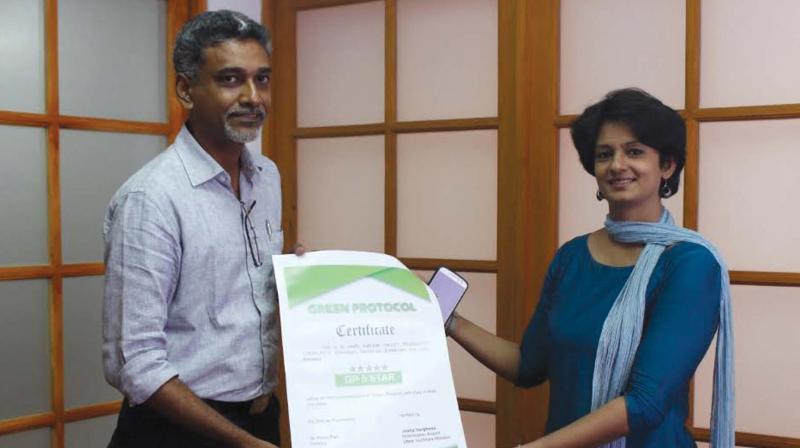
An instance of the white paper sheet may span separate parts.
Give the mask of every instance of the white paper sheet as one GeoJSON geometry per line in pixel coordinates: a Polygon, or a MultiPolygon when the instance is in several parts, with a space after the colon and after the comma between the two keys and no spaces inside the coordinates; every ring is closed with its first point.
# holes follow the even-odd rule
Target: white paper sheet
{"type": "Polygon", "coordinates": [[[272,256],[278,290],[292,443],[294,447],[349,447],[466,448],[438,304],[429,288],[395,258],[382,254],[346,251],[319,251],[297,257],[293,255],[272,256]]]}

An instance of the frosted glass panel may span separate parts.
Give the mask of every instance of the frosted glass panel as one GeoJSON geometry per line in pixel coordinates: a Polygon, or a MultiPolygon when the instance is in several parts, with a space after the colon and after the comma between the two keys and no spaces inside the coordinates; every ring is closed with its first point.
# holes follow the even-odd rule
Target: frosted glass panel
{"type": "Polygon", "coordinates": [[[800,234],[797,230],[797,224],[800,220],[800,211],[795,192],[800,191],[800,176],[796,173],[800,163],[800,120],[794,120],[711,123],[704,123],[700,125],[699,230],[720,248],[731,270],[789,271],[800,272],[800,234]]]}
{"type": "Polygon", "coordinates": [[[0,446],[7,448],[49,448],[52,446],[50,436],[52,430],[45,428],[44,429],[40,429],[7,435],[0,436],[0,446]]]}
{"type": "Polygon", "coordinates": [[[117,400],[122,398],[118,392],[106,383],[103,374],[102,353],[101,349],[102,339],[102,312],[103,276],[65,278],[63,282],[63,318],[65,403],[68,408],[117,400]]]}
{"type": "Polygon", "coordinates": [[[436,133],[400,134],[398,139],[398,255],[405,257],[496,260],[497,184],[497,132],[492,130],[436,133]]]}
{"type": "Polygon", "coordinates": [[[297,13],[297,79],[298,125],[302,127],[330,125],[339,125],[383,122],[385,114],[384,105],[385,50],[384,35],[384,1],[301,11],[297,13]]]}
{"type": "Polygon", "coordinates": [[[0,265],[48,264],[47,166],[46,155],[46,131],[41,128],[9,126],[0,126],[0,195],[0,230],[0,265]]]}
{"type": "Polygon", "coordinates": [[[757,0],[702,0],[701,24],[702,28],[701,51],[700,104],[704,107],[711,107],[795,103],[800,102],[800,90],[797,86],[797,81],[800,77],[800,60],[796,57],[800,52],[800,35],[797,31],[797,19],[800,15],[800,2],[793,0],[772,0],[768,2],[757,0]]]}
{"type": "MultiPolygon", "coordinates": [[[[800,438],[800,410],[797,406],[797,399],[800,395],[800,385],[796,382],[800,375],[800,362],[795,354],[800,344],[800,329],[797,324],[797,318],[800,314],[800,289],[789,287],[772,287],[741,285],[734,285],[732,288],[735,342],[736,397],[736,431],[800,438]]],[[[702,362],[695,378],[695,426],[708,428],[710,411],[713,372],[714,344],[702,362]]]]}
{"type": "MultiPolygon", "coordinates": [[[[577,236],[589,233],[602,227],[608,211],[608,202],[596,200],[597,184],[595,178],[586,172],[580,163],[577,151],[572,142],[568,129],[562,129],[559,133],[559,226],[558,233],[560,245],[577,236]]],[[[681,225],[683,221],[683,175],[682,175],[678,193],[662,202],[672,215],[677,225],[681,225]]]]}
{"type": "Polygon", "coordinates": [[[496,447],[496,415],[471,412],[461,411],[461,418],[468,448],[492,448],[496,447]]]}
{"type": "Polygon", "coordinates": [[[166,26],[167,0],[141,1],[119,0],[59,0],[58,9],[60,104],[62,114],[163,122],[167,121],[166,106],[166,26]]]}
{"type": "Polygon", "coordinates": [[[98,418],[70,423],[65,425],[65,448],[102,448],[106,447],[116,426],[117,419],[117,415],[111,415],[98,418]]]}
{"type": "Polygon", "coordinates": [[[65,262],[97,262],[103,259],[102,224],[105,210],[112,196],[127,178],[166,147],[166,138],[159,136],[83,131],[62,130],[61,135],[61,185],[63,245],[63,257],[65,262]]]}
{"type": "Polygon", "coordinates": [[[385,181],[384,136],[357,137],[298,140],[298,225],[299,241],[311,250],[328,249],[345,249],[384,252],[384,213],[385,181]]]}
{"type": "Polygon", "coordinates": [[[261,23],[261,0],[207,0],[207,10],[211,11],[225,9],[241,12],[257,22],[261,23]]]}
{"type": "Polygon", "coordinates": [[[602,98],[608,91],[626,87],[639,87],[654,95],[677,110],[684,107],[685,55],[685,2],[674,0],[561,0],[561,31],[560,110],[562,114],[580,113],[584,108],[602,98]]]}
{"type": "Polygon", "coordinates": [[[0,356],[4,366],[0,371],[0,382],[3,386],[0,390],[0,420],[49,411],[51,407],[50,402],[50,357],[48,290],[48,280],[25,280],[21,281],[0,281],[0,342],[0,356]]]}
{"type": "Polygon", "coordinates": [[[0,102],[0,110],[9,110],[25,112],[44,112],[45,108],[44,15],[43,0],[4,0],[0,5],[0,29],[4,31],[0,44],[0,52],[3,56],[3,62],[0,66],[0,102]]]}
{"type": "MultiPolygon", "coordinates": [[[[496,397],[496,375],[478,362],[454,341],[448,337],[449,355],[457,396],[461,398],[494,401],[496,397]]],[[[457,308],[458,313],[488,331],[496,334],[496,275],[491,273],[475,273],[459,272],[467,281],[469,285],[468,291],[457,308]]],[[[434,271],[416,271],[425,282],[429,281],[434,271]]]]}
{"type": "Polygon", "coordinates": [[[496,333],[496,274],[490,273],[458,272],[468,281],[469,285],[467,292],[458,307],[458,312],[491,333],[496,333]]]}
{"type": "Polygon", "coordinates": [[[497,116],[498,69],[498,0],[398,0],[397,5],[397,62],[398,116],[401,121],[497,116]]]}

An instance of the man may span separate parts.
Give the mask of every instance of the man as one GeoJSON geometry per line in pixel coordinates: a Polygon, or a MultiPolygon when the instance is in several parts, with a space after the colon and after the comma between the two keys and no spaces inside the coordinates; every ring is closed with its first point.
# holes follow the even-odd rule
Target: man
{"type": "Polygon", "coordinates": [[[186,24],[178,35],[173,56],[176,73],[176,92],[181,103],[189,112],[189,118],[171,146],[132,176],[112,198],[104,223],[106,278],[104,297],[104,363],[106,379],[126,397],[109,447],[271,447],[279,444],[278,421],[279,406],[271,395],[276,382],[277,308],[271,257],[282,250],[280,181],[275,163],[246,149],[244,143],[256,139],[270,104],[270,61],[268,32],[259,24],[236,12],[216,11],[203,13],[186,24]]]}

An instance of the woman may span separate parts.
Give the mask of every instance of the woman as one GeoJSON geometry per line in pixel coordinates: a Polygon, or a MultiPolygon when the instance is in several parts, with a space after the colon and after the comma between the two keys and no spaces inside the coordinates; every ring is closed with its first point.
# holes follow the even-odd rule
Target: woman
{"type": "Polygon", "coordinates": [[[685,125],[676,112],[642,90],[626,89],[609,93],[604,100],[586,109],[570,128],[583,167],[597,179],[597,199],[608,201],[609,214],[604,227],[570,241],[559,249],[549,268],[538,305],[520,345],[498,338],[457,315],[447,325],[448,334],[486,366],[519,386],[528,387],[550,381],[550,399],[546,436],[525,447],[586,447],[604,445],[636,447],[692,447],[696,445],[684,425],[688,414],[688,392],[690,380],[719,326],[712,432],[713,447],[733,447],[733,392],[732,347],[727,270],[713,247],[696,233],[675,226],[661,200],[676,193],[685,159],[685,125]]]}

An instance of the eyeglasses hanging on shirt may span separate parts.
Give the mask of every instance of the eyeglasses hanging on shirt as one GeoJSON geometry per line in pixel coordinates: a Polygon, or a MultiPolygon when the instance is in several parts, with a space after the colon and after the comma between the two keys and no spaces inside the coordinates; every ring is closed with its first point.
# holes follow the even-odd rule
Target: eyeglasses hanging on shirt
{"type": "MultiPolygon", "coordinates": [[[[245,207],[244,203],[240,203],[242,210],[243,224],[245,228],[245,233],[248,246],[253,262],[256,267],[262,267],[263,262],[259,248],[258,237],[251,219],[250,214],[256,204],[256,200],[253,200],[249,207],[245,207]]],[[[271,237],[269,229],[269,223],[267,220],[268,237],[271,237]]]]}

